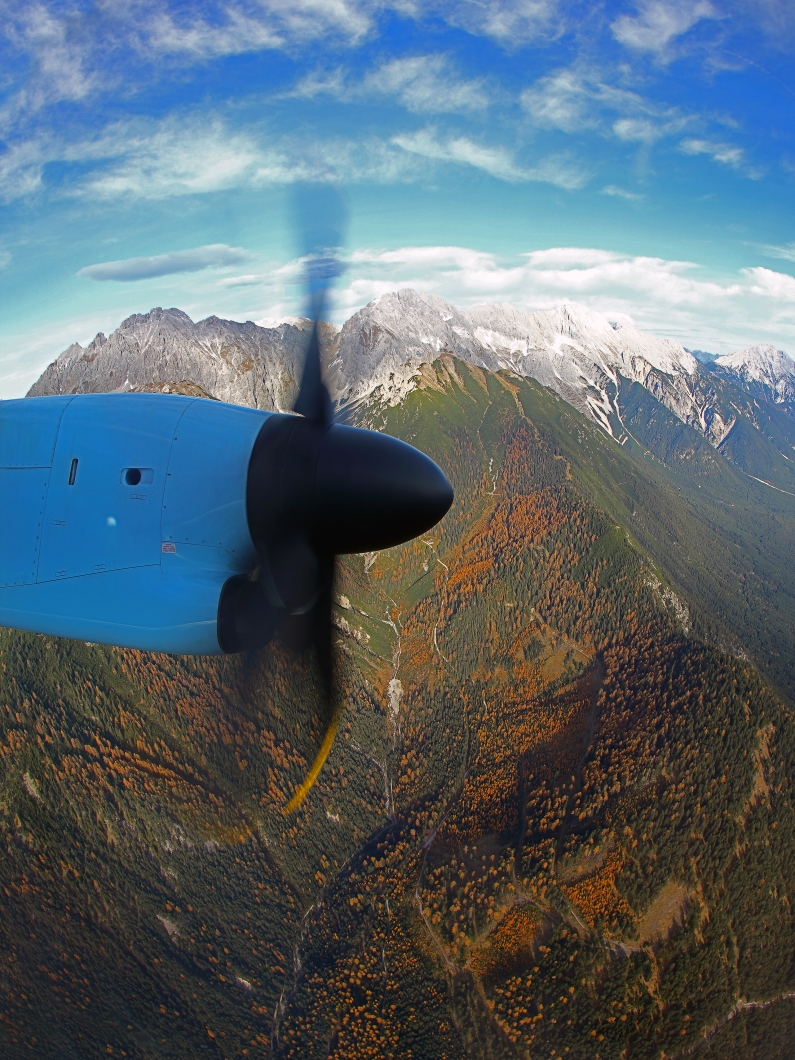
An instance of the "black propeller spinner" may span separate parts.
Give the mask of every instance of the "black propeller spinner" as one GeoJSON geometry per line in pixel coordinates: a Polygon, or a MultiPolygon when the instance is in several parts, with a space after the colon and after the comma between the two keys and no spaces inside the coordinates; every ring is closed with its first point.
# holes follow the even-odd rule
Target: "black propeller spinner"
{"type": "MultiPolygon", "coordinates": [[[[419,450],[391,436],[334,422],[333,406],[322,376],[319,323],[328,279],[336,274],[334,258],[316,256],[308,268],[314,320],[294,414],[274,414],[265,421],[251,454],[247,482],[247,509],[249,529],[260,560],[258,574],[233,577],[225,585],[219,608],[219,640],[223,651],[236,652],[260,648],[278,631],[283,641],[296,651],[314,647],[327,707],[331,704],[333,677],[332,652],[332,607],[335,559],[338,554],[372,552],[406,542],[435,525],[451,507],[454,492],[442,470],[419,450]]],[[[315,777],[322,763],[319,755],[313,768],[315,777]]],[[[334,732],[323,743],[327,751],[334,732]]]]}

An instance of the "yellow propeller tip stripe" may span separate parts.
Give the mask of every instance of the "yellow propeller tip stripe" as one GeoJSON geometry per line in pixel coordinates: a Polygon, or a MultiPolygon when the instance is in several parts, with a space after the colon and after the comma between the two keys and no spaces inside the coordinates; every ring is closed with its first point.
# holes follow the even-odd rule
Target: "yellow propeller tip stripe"
{"type": "Polygon", "coordinates": [[[332,748],[337,732],[342,711],[340,707],[335,709],[322,744],[306,777],[295,791],[292,797],[282,811],[285,816],[289,815],[299,808],[313,786],[332,748]]]}

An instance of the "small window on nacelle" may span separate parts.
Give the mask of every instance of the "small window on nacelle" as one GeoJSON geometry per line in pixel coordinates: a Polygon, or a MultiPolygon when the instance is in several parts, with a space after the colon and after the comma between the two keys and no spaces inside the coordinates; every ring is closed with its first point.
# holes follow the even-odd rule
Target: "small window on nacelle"
{"type": "Polygon", "coordinates": [[[130,467],[122,470],[121,477],[122,483],[128,486],[147,486],[152,484],[154,476],[154,470],[150,468],[130,467]]]}

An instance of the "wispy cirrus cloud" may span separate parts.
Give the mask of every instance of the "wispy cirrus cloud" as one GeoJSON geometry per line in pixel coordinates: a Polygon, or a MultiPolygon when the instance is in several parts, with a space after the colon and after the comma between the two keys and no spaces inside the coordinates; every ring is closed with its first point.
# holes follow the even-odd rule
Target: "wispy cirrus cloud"
{"type": "Polygon", "coordinates": [[[550,154],[528,166],[517,163],[511,151],[499,145],[486,145],[472,138],[430,127],[394,135],[387,140],[377,136],[308,138],[275,133],[267,126],[232,130],[221,117],[180,115],[159,121],[132,121],[113,124],[94,137],[71,143],[43,137],[19,146],[0,157],[0,194],[8,200],[28,194],[43,185],[48,165],[54,162],[76,166],[76,177],[61,187],[61,193],[78,198],[157,200],[177,196],[210,194],[240,187],[253,188],[328,177],[347,183],[406,183],[432,176],[440,165],[465,165],[507,182],[546,182],[573,191],[589,181],[591,172],[568,154],[550,154]]]}
{"type": "Polygon", "coordinates": [[[759,179],[765,174],[763,169],[748,164],[744,149],[738,145],[709,139],[689,138],[682,141],[679,145],[679,150],[684,154],[693,156],[706,155],[716,162],[729,167],[752,179],[759,179]]]}
{"type": "Polygon", "coordinates": [[[434,161],[466,165],[481,170],[498,179],[514,183],[532,181],[554,184],[567,190],[575,190],[583,186],[590,179],[591,173],[575,160],[563,155],[551,155],[529,167],[517,164],[512,154],[502,147],[493,147],[480,144],[465,136],[440,135],[435,128],[429,127],[418,131],[393,137],[392,141],[404,150],[434,161]]]}
{"type": "Polygon", "coordinates": [[[245,249],[224,244],[211,244],[202,246],[145,257],[134,257],[89,265],[79,270],[78,275],[96,281],[128,282],[168,275],[194,272],[237,264],[250,260],[251,256],[245,249]]]}
{"type": "Polygon", "coordinates": [[[508,151],[501,147],[488,147],[477,143],[465,136],[440,136],[435,128],[429,127],[416,132],[401,134],[393,137],[392,142],[407,152],[438,162],[451,162],[470,166],[481,170],[498,179],[514,182],[526,179],[524,171],[516,164],[508,151]]]}
{"type": "Polygon", "coordinates": [[[766,245],[762,247],[763,251],[769,256],[795,262],[795,241],[784,245],[766,245]]]}
{"type": "Polygon", "coordinates": [[[210,5],[167,6],[165,10],[156,5],[146,36],[147,45],[156,52],[206,59],[272,49],[291,50],[319,39],[355,45],[375,27],[380,5],[364,0],[261,0],[256,4],[225,3],[210,5]]]}
{"type": "Polygon", "coordinates": [[[4,60],[6,70],[4,78],[5,99],[0,109],[0,129],[7,130],[22,120],[28,119],[46,106],[64,102],[81,102],[99,87],[100,78],[90,46],[84,37],[74,31],[73,20],[41,3],[5,6],[3,32],[8,45],[4,60]]]}
{"type": "Polygon", "coordinates": [[[322,40],[324,48],[355,48],[365,40],[379,34],[383,17],[395,12],[420,24],[430,18],[480,36],[487,36],[509,47],[543,37],[556,37],[563,24],[559,0],[497,0],[485,5],[465,0],[442,0],[424,5],[412,0],[221,0],[200,0],[186,6],[178,0],[138,0],[133,4],[110,3],[66,8],[55,0],[6,0],[2,29],[10,47],[7,83],[15,84],[10,113],[66,99],[83,100],[116,83],[150,83],[176,65],[188,66],[248,53],[280,50],[296,55],[309,44],[322,40]]]}
{"type": "Polygon", "coordinates": [[[136,199],[155,200],[188,195],[206,195],[235,188],[285,184],[328,176],[355,183],[365,180],[384,183],[417,179],[419,167],[402,151],[378,137],[353,139],[341,137],[304,139],[288,134],[277,135],[268,127],[230,128],[224,119],[210,115],[178,115],[158,121],[140,120],[113,123],[96,135],[73,142],[43,135],[8,148],[0,157],[0,196],[7,201],[29,195],[46,185],[46,171],[51,164],[75,168],[75,178],[61,178],[60,194],[93,200],[136,199]]]}
{"type": "MultiPolygon", "coordinates": [[[[490,38],[508,49],[520,47],[529,43],[558,38],[571,23],[565,5],[558,0],[491,0],[487,3],[474,2],[470,0],[444,0],[425,6],[426,13],[440,17],[450,24],[459,26],[471,34],[490,38]]],[[[412,2],[411,9],[420,13],[424,5],[412,2]]]]}
{"type": "Polygon", "coordinates": [[[634,192],[612,184],[601,188],[600,194],[612,197],[617,197],[629,201],[634,201],[639,202],[645,200],[645,194],[634,192]]]}
{"type": "Polygon", "coordinates": [[[679,146],[681,151],[686,154],[693,155],[705,154],[717,161],[738,169],[744,160],[744,150],[736,145],[724,143],[719,143],[705,139],[691,138],[683,141],[679,146]]]}
{"type": "Polygon", "coordinates": [[[308,174],[307,166],[277,146],[268,144],[262,129],[232,130],[221,118],[171,117],[161,122],[121,123],[111,127],[94,141],[83,144],[84,157],[93,157],[100,164],[79,184],[78,193],[113,198],[126,195],[143,199],[158,199],[178,195],[203,194],[260,183],[289,183],[308,174]]]}
{"type": "Polygon", "coordinates": [[[575,63],[544,76],[522,92],[520,99],[521,105],[537,127],[572,133],[591,131],[603,136],[613,136],[628,142],[651,143],[682,131],[692,119],[675,108],[662,106],[628,89],[608,83],[602,70],[579,63],[575,63]]]}
{"type": "Polygon", "coordinates": [[[394,58],[359,78],[353,78],[340,68],[328,73],[312,73],[303,78],[289,95],[300,98],[314,98],[324,95],[343,102],[359,102],[387,99],[397,102],[410,111],[417,113],[468,113],[482,111],[488,107],[491,95],[484,78],[467,79],[460,76],[449,56],[440,54],[394,58]]]}

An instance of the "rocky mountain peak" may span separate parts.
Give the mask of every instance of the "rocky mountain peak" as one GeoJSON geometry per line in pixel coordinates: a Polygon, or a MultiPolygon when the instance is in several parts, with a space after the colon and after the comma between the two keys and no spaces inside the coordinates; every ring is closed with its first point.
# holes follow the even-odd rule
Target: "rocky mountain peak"
{"type": "MultiPolygon", "coordinates": [[[[148,313],[130,315],[108,339],[100,333],[84,350],[78,343],[69,347],[46,370],[30,391],[30,395],[111,391],[131,391],[180,385],[189,380],[207,394],[223,400],[276,411],[291,409],[296,393],[305,351],[307,321],[283,322],[271,328],[262,328],[250,321],[243,323],[212,317],[195,323],[183,310],[157,308],[148,313]]],[[[331,350],[335,347],[338,329],[324,325],[324,337],[331,350]]]]}
{"type": "Polygon", "coordinates": [[[740,351],[718,357],[715,362],[718,366],[742,379],[747,383],[755,383],[766,389],[775,402],[790,402],[795,400],[795,362],[783,351],[769,344],[759,344],[750,346],[740,351]]]}

